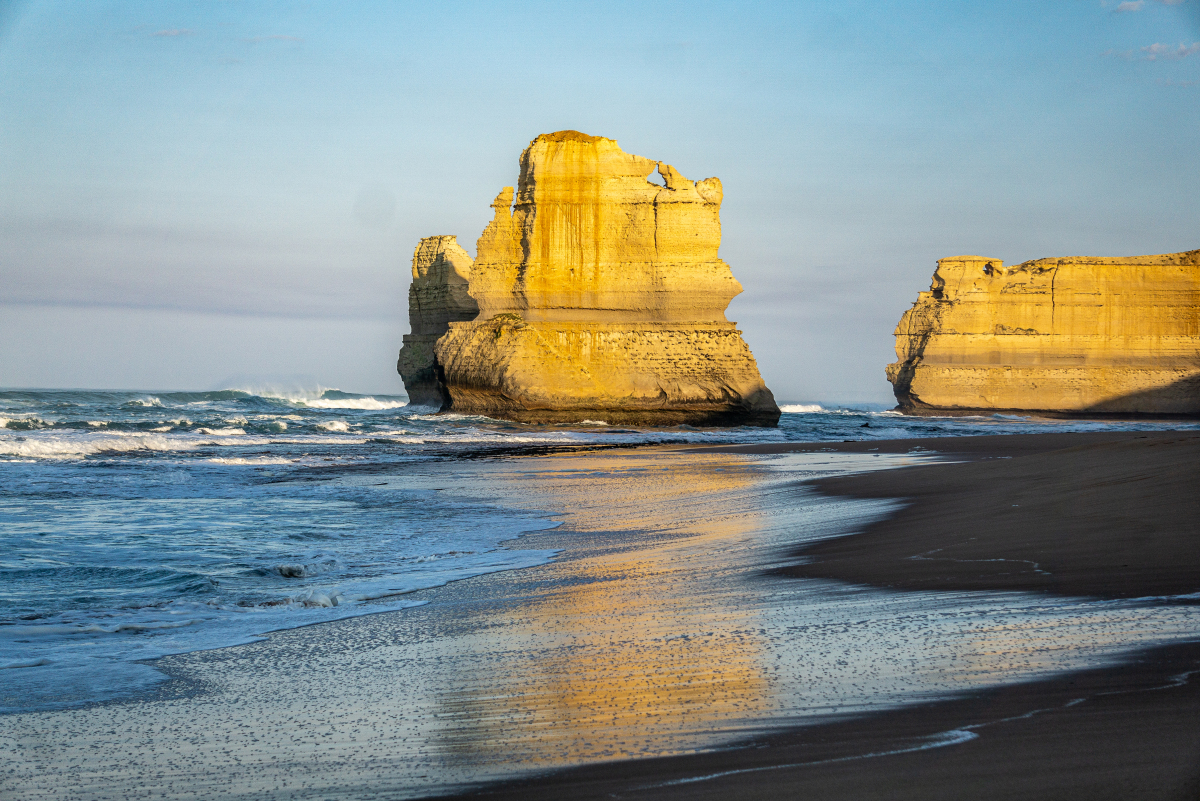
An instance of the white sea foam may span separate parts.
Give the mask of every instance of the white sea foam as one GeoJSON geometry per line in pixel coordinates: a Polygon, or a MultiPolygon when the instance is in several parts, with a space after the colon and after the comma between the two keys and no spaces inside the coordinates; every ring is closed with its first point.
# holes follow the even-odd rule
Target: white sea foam
{"type": "Polygon", "coordinates": [[[316,429],[328,432],[349,432],[349,426],[345,421],[339,420],[330,420],[316,425],[316,429]]]}
{"type": "Polygon", "coordinates": [[[124,405],[138,407],[163,407],[162,401],[158,398],[153,396],[149,396],[145,398],[136,398],[126,402],[124,405]]]}
{"type": "Polygon", "coordinates": [[[401,408],[408,405],[407,401],[378,399],[370,396],[339,398],[327,398],[323,396],[328,392],[338,390],[318,385],[315,389],[282,389],[278,387],[240,387],[233,390],[269,399],[282,400],[296,405],[314,409],[344,409],[374,411],[401,408]]]}
{"type": "Polygon", "coordinates": [[[409,406],[406,401],[379,400],[372,397],[357,398],[331,399],[320,398],[310,399],[298,399],[292,402],[311,408],[322,409],[379,410],[395,409],[409,406]]]}
{"type": "Polygon", "coordinates": [[[823,407],[818,404],[787,404],[779,407],[781,412],[794,414],[815,413],[824,411],[823,407]]]}
{"type": "Polygon", "coordinates": [[[0,436],[0,454],[39,458],[75,458],[109,452],[127,452],[141,450],[168,451],[190,449],[194,444],[175,438],[168,438],[157,434],[106,432],[102,434],[78,433],[52,434],[13,438],[0,436]]]}
{"type": "Polygon", "coordinates": [[[229,427],[230,428],[202,428],[198,429],[198,433],[213,436],[231,436],[246,435],[245,429],[229,427]]]}
{"type": "Polygon", "coordinates": [[[344,600],[340,592],[334,591],[328,593],[317,590],[310,590],[292,598],[292,602],[299,604],[305,607],[317,607],[324,608],[337,607],[344,600]]]}
{"type": "Polygon", "coordinates": [[[215,457],[204,460],[210,463],[228,465],[250,465],[257,466],[280,465],[288,465],[296,463],[298,459],[263,457],[215,457]]]}

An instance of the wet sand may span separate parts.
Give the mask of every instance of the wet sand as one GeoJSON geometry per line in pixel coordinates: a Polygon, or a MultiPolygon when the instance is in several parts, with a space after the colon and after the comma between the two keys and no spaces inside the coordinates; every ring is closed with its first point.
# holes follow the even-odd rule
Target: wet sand
{"type": "Polygon", "coordinates": [[[1200,593],[1200,435],[1125,432],[1117,434],[1059,434],[960,438],[950,441],[844,443],[837,449],[853,452],[878,446],[883,453],[915,448],[936,449],[952,458],[981,459],[969,464],[936,465],[818,480],[813,485],[827,494],[859,498],[905,498],[909,506],[855,535],[807,546],[797,553],[805,563],[786,569],[788,575],[827,578],[899,589],[1020,590],[1109,598],[1200,593]]]}
{"type": "Polygon", "coordinates": [[[854,720],[799,729],[787,734],[746,741],[736,748],[707,754],[585,767],[529,781],[513,782],[460,797],[498,799],[734,799],[749,801],[785,798],[872,799],[1054,799],[1088,801],[1127,799],[1174,799],[1194,801],[1200,789],[1200,643],[1149,650],[1133,664],[1072,674],[1066,677],[982,692],[965,699],[887,712],[854,720]]]}
{"type": "MultiPolygon", "coordinates": [[[[754,739],[717,753],[583,768],[492,788],[471,798],[661,798],[766,799],[788,797],[867,799],[1125,799],[1129,798],[1196,799],[1200,791],[1200,641],[1151,649],[1126,664],[976,693],[970,697],[796,729],[781,736],[754,739]]],[[[968,463],[926,465],[814,481],[821,492],[853,498],[905,498],[908,506],[859,533],[806,545],[793,552],[799,563],[777,571],[794,577],[825,578],[909,590],[1017,590],[1114,598],[1200,592],[1200,436],[1127,432],[725,447],[706,451],[764,454],[834,452],[865,453],[936,452],[968,463]]]]}

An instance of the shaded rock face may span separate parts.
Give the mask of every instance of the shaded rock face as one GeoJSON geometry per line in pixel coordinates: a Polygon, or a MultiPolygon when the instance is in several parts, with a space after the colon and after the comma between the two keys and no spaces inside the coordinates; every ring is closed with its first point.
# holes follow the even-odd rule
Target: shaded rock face
{"type": "Polygon", "coordinates": [[[1075,413],[1161,414],[1200,415],[1200,250],[1182,253],[1128,258],[1083,258],[1041,259],[1006,268],[1000,260],[969,256],[939,260],[932,285],[902,317],[895,332],[898,361],[886,369],[902,410],[1018,410],[1075,413]]]}
{"type": "Polygon", "coordinates": [[[422,239],[415,250],[412,265],[412,282],[409,292],[409,317],[411,333],[404,336],[397,366],[412,404],[442,409],[450,402],[434,352],[434,345],[439,337],[445,334],[451,322],[475,319],[479,308],[468,290],[472,267],[472,258],[456,241],[456,236],[434,236],[422,239]]]}
{"type": "Polygon", "coordinates": [[[623,152],[614,140],[566,131],[537,137],[523,153],[517,192],[506,186],[493,203],[494,218],[481,235],[470,275],[470,295],[478,302],[479,316],[471,321],[452,322],[433,348],[452,410],[533,422],[575,422],[591,420],[628,424],[776,424],[780,413],[739,330],[724,317],[728,303],[742,288],[719,257],[721,184],[716,178],[692,182],[668,165],[623,152]],[[664,184],[647,180],[656,169],[664,184]]]}

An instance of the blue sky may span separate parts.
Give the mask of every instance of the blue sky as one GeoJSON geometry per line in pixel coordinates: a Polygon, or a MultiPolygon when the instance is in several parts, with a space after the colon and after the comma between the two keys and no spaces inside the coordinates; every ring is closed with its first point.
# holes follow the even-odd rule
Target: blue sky
{"type": "Polygon", "coordinates": [[[207,388],[258,381],[312,382],[363,392],[400,391],[393,363],[406,323],[406,294],[412,248],[423,235],[453,233],[471,253],[498,188],[515,183],[519,153],[537,133],[572,128],[617,139],[626,151],[672,163],[689,178],[720,176],[725,187],[723,256],[747,290],[730,306],[776,395],[792,400],[889,402],[883,367],[892,357],[894,322],[928,283],[936,258],[973,252],[1014,262],[1043,256],[1144,254],[1200,248],[1200,0],[1124,2],[536,3],[252,3],[194,2],[23,2],[0,4],[0,386],[207,388]]]}

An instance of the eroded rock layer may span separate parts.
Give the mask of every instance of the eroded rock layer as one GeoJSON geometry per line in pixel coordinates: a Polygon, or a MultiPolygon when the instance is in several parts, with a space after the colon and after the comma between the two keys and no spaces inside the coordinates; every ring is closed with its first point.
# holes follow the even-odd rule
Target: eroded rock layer
{"type": "Polygon", "coordinates": [[[939,260],[932,285],[902,317],[895,332],[898,361],[886,369],[900,406],[908,410],[1020,410],[1075,413],[1200,415],[1200,250],[1181,253],[1127,258],[1083,258],[1041,259],[1006,268],[1000,260],[966,256],[939,260]]]}
{"type": "Polygon", "coordinates": [[[473,260],[465,250],[457,244],[455,236],[433,236],[422,239],[415,250],[412,265],[412,282],[409,292],[409,317],[411,333],[404,336],[397,366],[411,404],[442,409],[449,401],[434,352],[434,344],[448,329],[450,322],[475,319],[479,308],[468,292],[473,260]]]}
{"type": "Polygon", "coordinates": [[[479,303],[479,316],[471,322],[453,322],[434,348],[453,410],[534,422],[577,422],[588,419],[631,424],[776,424],[780,413],[738,329],[724,317],[726,306],[742,288],[719,257],[721,184],[716,178],[691,182],[670,166],[623,152],[614,140],[567,131],[537,137],[522,155],[518,191],[506,186],[493,203],[494,218],[480,237],[470,280],[470,295],[479,303]],[[664,184],[647,180],[656,168],[664,184]]]}

